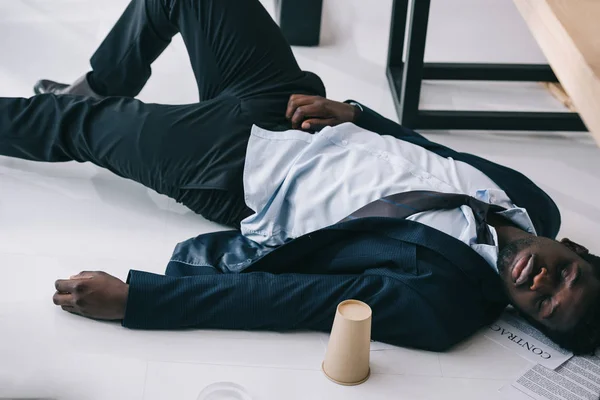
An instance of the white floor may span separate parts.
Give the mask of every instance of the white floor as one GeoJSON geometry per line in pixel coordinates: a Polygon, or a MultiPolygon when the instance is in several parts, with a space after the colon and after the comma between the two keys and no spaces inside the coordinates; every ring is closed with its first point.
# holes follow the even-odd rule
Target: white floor
{"type": "MultiPolygon", "coordinates": [[[[43,165],[0,157],[0,270],[3,286],[0,296],[0,397],[72,399],[162,399],[195,400],[202,388],[216,381],[234,381],[246,387],[256,399],[503,399],[498,391],[531,365],[527,361],[478,334],[445,355],[402,349],[372,352],[373,377],[361,387],[338,387],[324,378],[319,369],[328,336],[321,334],[290,334],[202,331],[168,332],[129,331],[116,324],[90,321],[62,312],[51,303],[54,280],[84,270],[104,270],[124,279],[130,267],[162,273],[175,243],[220,228],[160,195],[88,164],[43,165]]],[[[70,81],[88,69],[88,58],[126,4],[126,0],[5,0],[0,3],[0,96],[29,96],[35,79],[43,77],[70,81]]],[[[526,173],[555,198],[564,213],[563,235],[579,239],[600,252],[595,236],[599,231],[600,153],[587,134],[475,132],[438,132],[429,134],[433,140],[510,165],[526,173]]],[[[391,1],[330,0],[325,2],[323,47],[294,49],[301,65],[322,75],[332,99],[358,98],[389,117],[396,118],[384,73],[391,1]]],[[[506,5],[490,12],[497,0],[460,0],[460,7],[441,1],[435,2],[428,59],[539,62],[541,57],[523,25],[516,24],[507,29],[502,19],[515,19],[516,11],[506,5]],[[468,19],[473,27],[467,29],[460,18],[468,19]],[[474,15],[475,10],[489,19],[474,15]]],[[[462,85],[425,83],[424,106],[433,107],[492,109],[561,109],[537,84],[513,85],[462,85]]],[[[154,76],[140,98],[152,102],[183,103],[196,101],[193,76],[179,37],[154,66],[154,76]]],[[[272,0],[263,0],[269,9],[272,0]]]]}

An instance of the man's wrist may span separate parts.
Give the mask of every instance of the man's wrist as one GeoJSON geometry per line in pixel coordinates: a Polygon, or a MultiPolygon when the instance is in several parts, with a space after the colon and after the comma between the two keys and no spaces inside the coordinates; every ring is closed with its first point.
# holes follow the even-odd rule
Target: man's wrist
{"type": "Polygon", "coordinates": [[[119,320],[124,320],[125,318],[127,308],[129,293],[129,284],[125,283],[124,285],[123,292],[121,296],[121,305],[119,315],[119,320]]]}
{"type": "Polygon", "coordinates": [[[358,103],[354,102],[349,102],[347,103],[353,107],[353,115],[351,123],[352,122],[356,122],[360,116],[360,115],[363,111],[363,110],[362,106],[358,103]]]}

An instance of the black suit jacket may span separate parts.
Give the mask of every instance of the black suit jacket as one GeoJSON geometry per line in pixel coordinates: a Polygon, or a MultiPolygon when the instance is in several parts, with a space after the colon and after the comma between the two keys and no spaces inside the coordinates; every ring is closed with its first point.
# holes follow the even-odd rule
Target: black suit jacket
{"type": "MultiPolygon", "coordinates": [[[[412,221],[383,218],[365,218],[337,224],[303,236],[275,249],[256,244],[235,231],[225,231],[198,236],[178,245],[164,275],[131,270],[128,279],[130,289],[124,325],[131,328],[156,329],[191,328],[289,330],[303,329],[328,331],[331,327],[337,304],[348,298],[361,299],[373,308],[373,339],[395,344],[439,351],[454,345],[497,317],[507,303],[500,278],[481,256],[464,243],[439,231],[412,221]]],[[[466,162],[479,169],[499,185],[516,204],[527,209],[539,234],[554,238],[560,226],[560,215],[555,204],[542,190],[520,173],[470,154],[460,153],[430,141],[415,132],[406,129],[363,106],[364,110],[356,124],[363,128],[413,143],[443,156],[466,162]]]]}

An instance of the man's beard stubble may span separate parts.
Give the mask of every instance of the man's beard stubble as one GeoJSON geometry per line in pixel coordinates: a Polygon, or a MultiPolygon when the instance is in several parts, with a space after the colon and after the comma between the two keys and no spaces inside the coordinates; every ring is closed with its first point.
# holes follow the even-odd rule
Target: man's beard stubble
{"type": "Polygon", "coordinates": [[[535,241],[535,237],[524,238],[515,240],[507,244],[507,245],[500,249],[498,257],[497,266],[499,272],[502,277],[507,273],[507,271],[514,261],[514,259],[519,252],[533,244],[535,241]]]}

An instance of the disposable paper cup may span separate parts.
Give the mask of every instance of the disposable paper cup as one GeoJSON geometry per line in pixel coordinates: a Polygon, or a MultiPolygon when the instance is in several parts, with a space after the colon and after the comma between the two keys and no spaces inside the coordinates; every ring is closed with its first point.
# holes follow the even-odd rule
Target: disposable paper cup
{"type": "Polygon", "coordinates": [[[338,305],[324,362],[322,368],[326,376],[335,383],[348,386],[361,384],[369,378],[370,372],[370,347],[372,312],[371,308],[366,304],[357,300],[347,300],[338,305]]]}

